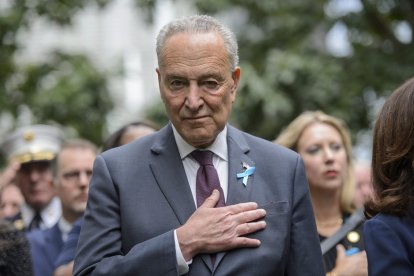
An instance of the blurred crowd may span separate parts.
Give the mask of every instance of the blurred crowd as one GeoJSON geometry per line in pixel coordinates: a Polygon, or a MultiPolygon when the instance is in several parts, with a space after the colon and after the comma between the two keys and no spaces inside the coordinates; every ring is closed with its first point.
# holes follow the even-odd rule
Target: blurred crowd
{"type": "Polygon", "coordinates": [[[136,121],[125,125],[108,137],[100,148],[84,138],[66,139],[63,128],[55,125],[29,125],[15,130],[2,140],[1,149],[7,159],[7,166],[3,168],[0,177],[0,250],[0,275],[72,275],[72,268],[77,240],[76,229],[80,228],[88,197],[89,180],[92,174],[93,166],[96,155],[100,152],[123,145],[157,130],[157,126],[150,122],[136,121]]]}
{"type": "MultiPolygon", "coordinates": [[[[2,171],[0,178],[0,216],[9,230],[24,233],[19,243],[27,237],[27,242],[20,246],[20,251],[27,250],[28,257],[25,262],[26,266],[19,266],[21,270],[32,270],[35,275],[72,275],[73,260],[83,213],[86,207],[89,181],[92,174],[94,159],[98,153],[130,142],[139,137],[150,134],[159,128],[151,122],[133,122],[122,127],[107,138],[100,149],[91,142],[81,138],[66,140],[64,133],[58,126],[46,125],[30,125],[16,130],[3,140],[2,149],[9,163],[2,171]],[[71,230],[76,233],[72,241],[71,230]]],[[[293,127],[289,125],[275,142],[279,143],[299,152],[303,156],[307,170],[318,228],[322,239],[336,231],[346,217],[369,200],[371,192],[371,180],[370,167],[365,160],[353,162],[349,135],[343,122],[319,111],[304,113],[292,123],[293,127]],[[334,190],[331,183],[327,183],[323,174],[323,162],[332,162],[335,168],[332,174],[340,174],[344,182],[338,182],[334,190]],[[329,130],[319,135],[312,130],[317,127],[329,130]],[[334,155],[343,148],[344,152],[339,159],[334,155]],[[325,160],[322,154],[316,154],[317,151],[325,152],[329,161],[325,160]],[[328,197],[333,200],[324,206],[319,205],[323,202],[327,202],[328,197]]],[[[351,239],[343,238],[343,242],[349,248],[353,246],[361,246],[362,238],[351,239]]],[[[328,261],[330,270],[335,267],[336,252],[332,247],[328,261]]],[[[360,226],[356,233],[361,234],[360,226]]]]}

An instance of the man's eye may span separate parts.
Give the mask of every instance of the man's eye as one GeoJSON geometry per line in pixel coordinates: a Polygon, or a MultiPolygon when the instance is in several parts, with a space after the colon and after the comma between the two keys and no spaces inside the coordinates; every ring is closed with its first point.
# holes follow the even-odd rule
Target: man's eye
{"type": "Polygon", "coordinates": [[[74,172],[70,172],[63,174],[64,177],[69,179],[70,178],[74,178],[78,176],[79,174],[79,172],[75,171],[74,172]]]}
{"type": "Polygon", "coordinates": [[[184,87],[185,83],[183,81],[179,80],[172,80],[170,83],[170,88],[173,89],[179,89],[183,87],[184,87]]]}
{"type": "Polygon", "coordinates": [[[74,172],[69,172],[65,173],[62,175],[65,180],[70,182],[74,182],[78,180],[80,175],[80,172],[76,171],[72,171],[74,172]]]}
{"type": "Polygon", "coordinates": [[[205,81],[204,84],[205,87],[210,90],[214,90],[218,88],[219,87],[219,83],[215,81],[205,81]]]}

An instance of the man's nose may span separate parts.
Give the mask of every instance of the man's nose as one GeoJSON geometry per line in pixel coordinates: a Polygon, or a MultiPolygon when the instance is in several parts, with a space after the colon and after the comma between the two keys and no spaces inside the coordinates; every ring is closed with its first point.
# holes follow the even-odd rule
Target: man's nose
{"type": "Polygon", "coordinates": [[[90,177],[86,172],[80,172],[79,177],[79,183],[81,186],[85,186],[89,185],[90,177]]]}
{"type": "Polygon", "coordinates": [[[40,177],[42,173],[41,171],[37,170],[32,168],[29,173],[31,181],[34,182],[36,182],[40,177]]]}
{"type": "Polygon", "coordinates": [[[185,103],[188,108],[193,111],[196,111],[200,109],[200,108],[203,104],[203,100],[201,96],[202,91],[201,90],[197,83],[190,83],[189,87],[188,88],[188,92],[186,96],[186,100],[185,103]]]}

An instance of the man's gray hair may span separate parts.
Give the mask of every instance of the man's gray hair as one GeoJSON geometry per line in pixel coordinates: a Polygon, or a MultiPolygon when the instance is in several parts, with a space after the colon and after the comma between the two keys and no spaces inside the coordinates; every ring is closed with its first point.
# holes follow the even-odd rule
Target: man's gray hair
{"type": "Polygon", "coordinates": [[[157,37],[156,46],[156,50],[158,61],[158,66],[160,66],[160,61],[161,53],[168,39],[175,34],[180,33],[203,33],[216,32],[222,37],[228,53],[228,56],[232,71],[237,67],[239,61],[237,40],[235,34],[228,28],[216,19],[207,15],[195,15],[193,16],[185,17],[171,22],[164,26],[160,31],[157,37]]]}

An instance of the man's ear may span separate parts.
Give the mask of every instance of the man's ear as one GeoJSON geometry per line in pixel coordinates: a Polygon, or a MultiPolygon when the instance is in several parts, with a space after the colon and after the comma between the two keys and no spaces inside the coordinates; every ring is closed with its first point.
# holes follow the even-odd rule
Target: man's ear
{"type": "Polygon", "coordinates": [[[161,99],[164,103],[164,94],[162,92],[162,85],[161,81],[162,82],[160,70],[159,68],[156,68],[157,77],[158,79],[159,91],[161,98],[161,99]]]}
{"type": "Polygon", "coordinates": [[[161,83],[161,76],[159,68],[156,68],[156,71],[158,79],[159,87],[161,83]]]}
{"type": "Polygon", "coordinates": [[[234,71],[232,73],[233,84],[231,88],[232,100],[233,103],[234,101],[236,96],[239,83],[240,79],[240,75],[241,71],[240,72],[240,67],[236,67],[234,71]]]}

